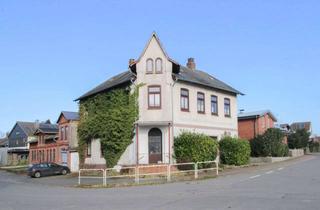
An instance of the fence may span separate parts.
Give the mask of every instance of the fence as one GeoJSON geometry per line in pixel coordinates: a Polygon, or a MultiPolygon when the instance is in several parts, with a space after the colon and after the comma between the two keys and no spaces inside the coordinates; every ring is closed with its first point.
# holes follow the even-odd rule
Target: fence
{"type": "Polygon", "coordinates": [[[168,164],[148,165],[143,165],[128,167],[119,167],[103,169],[79,169],[78,182],[79,185],[83,184],[82,179],[97,180],[101,180],[97,184],[105,186],[108,184],[115,184],[127,183],[131,181],[138,184],[142,181],[148,180],[148,177],[156,177],[156,179],[165,179],[165,181],[170,182],[174,178],[180,179],[184,177],[194,179],[198,179],[202,175],[208,175],[207,172],[214,171],[216,176],[219,174],[219,168],[218,161],[211,161],[183,163],[168,164]]]}

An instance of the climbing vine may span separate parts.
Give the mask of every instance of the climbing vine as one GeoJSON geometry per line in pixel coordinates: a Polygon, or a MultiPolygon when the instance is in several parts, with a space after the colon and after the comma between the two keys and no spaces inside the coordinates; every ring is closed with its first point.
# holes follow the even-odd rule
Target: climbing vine
{"type": "Polygon", "coordinates": [[[132,91],[127,88],[122,88],[114,89],[105,93],[101,93],[87,99],[80,101],[79,107],[80,111],[80,120],[78,128],[79,146],[78,148],[81,166],[84,162],[86,143],[93,139],[100,139],[102,153],[106,161],[107,168],[116,165],[122,154],[131,143],[134,135],[134,123],[138,118],[138,105],[137,101],[138,95],[138,91],[139,85],[132,91]]]}

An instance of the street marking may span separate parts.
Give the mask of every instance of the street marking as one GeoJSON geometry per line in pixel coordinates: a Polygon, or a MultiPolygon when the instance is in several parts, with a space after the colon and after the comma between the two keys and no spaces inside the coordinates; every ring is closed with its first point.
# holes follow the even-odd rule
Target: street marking
{"type": "Polygon", "coordinates": [[[279,171],[284,169],[282,168],[278,168],[279,171]]]}
{"type": "Polygon", "coordinates": [[[262,176],[260,175],[257,175],[249,177],[251,179],[252,179],[262,176]]]}
{"type": "Polygon", "coordinates": [[[270,174],[274,172],[275,171],[270,171],[266,172],[266,174],[270,174]]]}

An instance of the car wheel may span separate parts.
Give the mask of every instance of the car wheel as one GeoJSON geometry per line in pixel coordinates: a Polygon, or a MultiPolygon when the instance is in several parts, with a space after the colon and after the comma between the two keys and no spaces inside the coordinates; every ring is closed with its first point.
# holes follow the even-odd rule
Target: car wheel
{"type": "Polygon", "coordinates": [[[63,169],[61,172],[62,175],[66,175],[67,174],[67,170],[63,169]]]}
{"type": "Polygon", "coordinates": [[[34,177],[36,178],[40,178],[41,177],[41,173],[39,172],[35,172],[34,177]]]}

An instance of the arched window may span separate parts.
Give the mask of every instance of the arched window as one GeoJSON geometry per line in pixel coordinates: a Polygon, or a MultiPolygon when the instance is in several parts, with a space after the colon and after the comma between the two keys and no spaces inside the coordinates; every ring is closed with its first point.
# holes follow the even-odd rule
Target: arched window
{"type": "Polygon", "coordinates": [[[148,60],[147,58],[146,65],[146,69],[147,73],[153,73],[153,61],[150,57],[148,60]]]}
{"type": "Polygon", "coordinates": [[[162,67],[163,69],[162,60],[161,58],[157,58],[156,61],[156,65],[154,66],[156,66],[155,70],[156,68],[156,73],[162,73],[162,67]]]}

